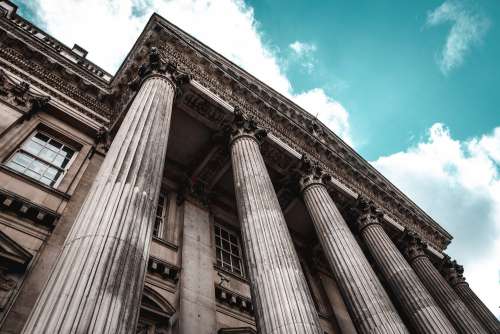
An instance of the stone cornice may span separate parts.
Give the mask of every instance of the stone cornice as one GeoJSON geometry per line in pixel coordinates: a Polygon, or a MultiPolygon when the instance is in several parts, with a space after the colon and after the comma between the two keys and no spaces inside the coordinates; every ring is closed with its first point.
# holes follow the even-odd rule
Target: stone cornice
{"type": "Polygon", "coordinates": [[[78,55],[68,48],[20,17],[14,14],[9,17],[0,13],[0,66],[32,85],[63,102],[72,108],[101,123],[107,123],[106,119],[113,119],[114,112],[111,107],[113,98],[108,81],[113,77],[81,57],[77,61],[78,55]],[[97,74],[104,73],[109,80],[105,80],[97,74]],[[37,78],[48,85],[43,85],[32,78],[37,78]],[[78,103],[84,106],[85,108],[80,107],[78,103]],[[50,90],[49,86],[55,88],[50,90]],[[86,108],[94,112],[89,112],[86,108]]]}
{"type": "MultiPolygon", "coordinates": [[[[254,118],[259,126],[272,131],[281,140],[301,154],[308,154],[328,173],[353,192],[367,197],[379,207],[383,208],[387,215],[404,225],[418,232],[421,236],[438,249],[443,250],[451,239],[450,235],[377,171],[331,131],[305,111],[215,52],[155,14],[148,24],[142,36],[144,44],[156,44],[165,59],[175,63],[197,81],[222,99],[254,118]]],[[[127,59],[131,60],[134,52],[140,52],[142,46],[138,42],[127,59]]]]}
{"type": "Polygon", "coordinates": [[[76,53],[70,48],[57,40],[28,21],[18,15],[15,12],[11,15],[0,15],[0,27],[9,32],[24,43],[28,45],[35,46],[39,50],[57,60],[92,83],[104,89],[108,88],[108,83],[112,80],[112,75],[107,72],[103,69],[76,53]]]}

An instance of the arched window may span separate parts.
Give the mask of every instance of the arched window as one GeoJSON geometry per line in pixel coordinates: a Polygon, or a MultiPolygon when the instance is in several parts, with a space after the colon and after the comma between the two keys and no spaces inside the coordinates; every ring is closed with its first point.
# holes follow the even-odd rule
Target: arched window
{"type": "Polygon", "coordinates": [[[141,302],[141,306],[139,319],[136,331],[136,334],[171,334],[171,318],[175,313],[174,307],[158,293],[145,285],[141,302]]]}

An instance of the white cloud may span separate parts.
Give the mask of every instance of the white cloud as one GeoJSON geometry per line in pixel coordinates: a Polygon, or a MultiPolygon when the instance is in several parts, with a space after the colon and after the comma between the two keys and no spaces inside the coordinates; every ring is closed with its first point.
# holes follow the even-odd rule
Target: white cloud
{"type": "Polygon", "coordinates": [[[372,164],[433,217],[455,237],[449,248],[449,253],[464,265],[466,279],[484,302],[499,316],[500,286],[500,173],[500,127],[495,128],[492,133],[465,141],[460,141],[453,139],[448,129],[442,124],[436,123],[430,129],[426,140],[403,152],[380,158],[372,164]]]}
{"type": "MultiPolygon", "coordinates": [[[[259,25],[254,16],[253,9],[241,0],[221,0],[217,1],[203,0],[87,0],[83,1],[77,0],[34,0],[29,5],[45,24],[48,31],[56,38],[69,45],[77,43],[89,51],[89,58],[110,71],[115,71],[141,32],[152,13],[156,12],[240,66],[287,97],[294,98],[294,93],[292,85],[280,66],[278,57],[270,45],[265,45],[259,31],[259,25]]],[[[310,106],[317,108],[326,108],[319,110],[308,110],[312,113],[320,112],[320,119],[328,121],[337,117],[346,119],[343,108],[331,108],[332,103],[340,105],[319,87],[307,92],[321,99],[310,106]],[[341,115],[331,114],[340,111],[341,115]],[[330,103],[324,103],[326,97],[330,103]]],[[[349,138],[348,127],[344,126],[339,128],[331,127],[342,138],[349,138]]],[[[305,52],[311,46],[304,44],[302,48],[305,52]]]]}
{"type": "Polygon", "coordinates": [[[300,56],[310,54],[316,51],[316,47],[314,44],[310,44],[305,42],[296,41],[292,43],[289,46],[296,54],[300,56]]]}
{"type": "Polygon", "coordinates": [[[342,139],[351,145],[352,141],[349,135],[349,130],[348,113],[341,104],[326,95],[322,89],[313,89],[294,96],[293,99],[296,103],[313,114],[331,129],[336,129],[336,133],[344,134],[342,139]]]}
{"type": "Polygon", "coordinates": [[[447,0],[433,11],[428,13],[427,20],[427,25],[431,27],[445,23],[451,22],[452,26],[447,37],[447,39],[439,58],[439,65],[442,72],[446,74],[463,64],[465,56],[472,46],[481,42],[490,25],[489,19],[482,14],[472,9],[466,7],[464,3],[457,0],[447,0]]]}
{"type": "Polygon", "coordinates": [[[288,45],[293,52],[293,57],[295,61],[299,62],[302,67],[307,71],[307,73],[311,74],[314,68],[316,61],[314,54],[316,50],[316,46],[315,44],[297,41],[296,41],[288,45]]]}

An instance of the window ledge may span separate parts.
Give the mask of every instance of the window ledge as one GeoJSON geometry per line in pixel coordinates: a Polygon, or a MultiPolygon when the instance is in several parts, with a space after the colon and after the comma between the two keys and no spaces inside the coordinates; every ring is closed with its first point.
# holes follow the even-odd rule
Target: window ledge
{"type": "Polygon", "coordinates": [[[214,265],[214,269],[230,276],[244,283],[249,284],[249,280],[246,278],[238,275],[230,271],[219,266],[215,264],[214,265]]]}
{"type": "Polygon", "coordinates": [[[153,235],[153,240],[175,251],[178,251],[178,246],[173,243],[158,237],[154,236],[153,235]]]}
{"type": "Polygon", "coordinates": [[[7,172],[9,174],[13,175],[22,179],[43,189],[44,190],[68,200],[71,198],[71,195],[46,185],[43,183],[21,173],[9,167],[2,163],[1,165],[0,163],[0,170],[7,172]]]}

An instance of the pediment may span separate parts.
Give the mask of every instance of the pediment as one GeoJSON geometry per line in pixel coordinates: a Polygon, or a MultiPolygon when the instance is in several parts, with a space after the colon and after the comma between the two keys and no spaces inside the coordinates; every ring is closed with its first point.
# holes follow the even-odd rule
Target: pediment
{"type": "Polygon", "coordinates": [[[2,262],[13,265],[22,267],[26,267],[32,257],[31,253],[30,253],[23,247],[13,240],[6,234],[0,230],[0,258],[2,262]]]}

